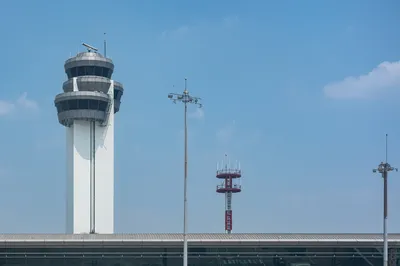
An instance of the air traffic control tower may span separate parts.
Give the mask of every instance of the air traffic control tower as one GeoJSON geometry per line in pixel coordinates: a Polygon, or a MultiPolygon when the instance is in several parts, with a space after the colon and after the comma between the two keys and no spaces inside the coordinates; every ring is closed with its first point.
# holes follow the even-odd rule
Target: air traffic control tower
{"type": "Polygon", "coordinates": [[[66,61],[64,66],[68,79],[63,85],[63,92],[55,97],[55,105],[57,109],[59,123],[66,127],[67,191],[67,226],[66,233],[80,234],[85,233],[100,233],[105,234],[114,233],[114,114],[119,111],[121,97],[123,93],[123,87],[121,83],[112,80],[114,65],[112,60],[98,53],[97,49],[87,44],[82,44],[87,48],[87,52],[80,53],[66,61]]]}

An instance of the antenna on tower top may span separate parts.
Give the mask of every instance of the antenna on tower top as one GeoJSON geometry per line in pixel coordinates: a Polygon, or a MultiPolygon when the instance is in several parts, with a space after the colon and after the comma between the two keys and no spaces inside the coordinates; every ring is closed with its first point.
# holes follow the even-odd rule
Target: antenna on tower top
{"type": "Polygon", "coordinates": [[[387,164],[388,160],[388,135],[386,132],[385,139],[385,161],[387,164]]]}
{"type": "Polygon", "coordinates": [[[95,54],[98,50],[98,49],[88,44],[84,43],[81,44],[86,47],[89,53],[90,52],[95,52],[95,54]]]}
{"type": "Polygon", "coordinates": [[[106,57],[107,44],[106,37],[106,33],[104,33],[104,57],[106,57]]]}

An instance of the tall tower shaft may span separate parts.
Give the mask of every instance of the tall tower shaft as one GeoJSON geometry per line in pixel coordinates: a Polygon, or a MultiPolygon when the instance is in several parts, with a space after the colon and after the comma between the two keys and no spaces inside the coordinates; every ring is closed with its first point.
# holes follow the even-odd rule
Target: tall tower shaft
{"type": "Polygon", "coordinates": [[[114,114],[119,111],[121,97],[123,93],[123,88],[122,84],[111,79],[114,69],[114,65],[111,59],[105,57],[97,52],[96,48],[91,47],[87,52],[80,53],[66,61],[64,66],[68,79],[63,85],[63,92],[55,97],[55,105],[57,109],[59,123],[66,127],[67,191],[67,224],[66,232],[75,234],[84,233],[114,233],[114,114]]]}
{"type": "Polygon", "coordinates": [[[241,192],[241,186],[240,182],[241,174],[240,163],[237,163],[233,166],[231,166],[230,161],[226,159],[227,155],[225,155],[225,161],[222,162],[222,165],[221,169],[217,163],[217,170],[216,177],[222,180],[222,184],[218,185],[215,192],[225,194],[225,231],[229,234],[231,233],[233,226],[232,203],[232,194],[241,192]]]}

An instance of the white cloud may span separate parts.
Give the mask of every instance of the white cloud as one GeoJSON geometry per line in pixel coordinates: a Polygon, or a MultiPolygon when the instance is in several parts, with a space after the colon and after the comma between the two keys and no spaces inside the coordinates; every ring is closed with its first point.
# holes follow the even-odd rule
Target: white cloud
{"type": "Polygon", "coordinates": [[[38,109],[38,105],[35,101],[28,99],[27,94],[27,92],[24,92],[17,100],[17,104],[22,107],[28,109],[38,109]]]}
{"type": "Polygon", "coordinates": [[[324,87],[324,92],[327,97],[334,98],[370,98],[379,94],[385,92],[395,89],[400,89],[400,61],[395,62],[383,62],[367,74],[358,76],[353,76],[347,77],[343,80],[329,84],[324,87]]]}
{"type": "Polygon", "coordinates": [[[0,116],[4,116],[9,114],[10,113],[15,109],[15,105],[12,103],[5,101],[0,100],[0,116]]]}
{"type": "Polygon", "coordinates": [[[195,112],[192,112],[188,114],[188,117],[191,118],[197,119],[199,120],[204,119],[204,112],[203,108],[197,108],[195,112]]]}
{"type": "Polygon", "coordinates": [[[0,116],[5,116],[10,114],[19,109],[23,109],[36,110],[38,109],[38,104],[34,101],[28,98],[26,92],[25,92],[15,101],[8,101],[0,100],[0,116]]]}

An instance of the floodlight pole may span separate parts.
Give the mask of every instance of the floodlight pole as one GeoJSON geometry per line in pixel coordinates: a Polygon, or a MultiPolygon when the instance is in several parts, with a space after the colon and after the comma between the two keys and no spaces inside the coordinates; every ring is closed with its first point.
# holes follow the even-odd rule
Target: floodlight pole
{"type": "Polygon", "coordinates": [[[383,226],[383,240],[384,244],[383,253],[383,266],[388,266],[388,234],[387,230],[388,210],[388,172],[393,171],[398,171],[398,169],[391,166],[387,161],[387,150],[388,136],[386,133],[385,143],[386,147],[385,151],[386,155],[385,163],[381,162],[378,167],[379,168],[373,169],[374,174],[375,173],[377,172],[381,174],[384,182],[384,204],[383,219],[384,217],[383,226]]]}
{"type": "Polygon", "coordinates": [[[179,102],[184,103],[184,210],[183,217],[184,215],[183,228],[183,266],[188,266],[188,254],[187,231],[187,187],[188,167],[187,144],[187,104],[197,104],[201,109],[202,105],[200,102],[201,98],[195,97],[190,95],[187,89],[187,80],[185,77],[185,89],[183,94],[179,94],[173,93],[168,94],[168,98],[172,100],[174,103],[179,102]]]}

